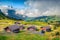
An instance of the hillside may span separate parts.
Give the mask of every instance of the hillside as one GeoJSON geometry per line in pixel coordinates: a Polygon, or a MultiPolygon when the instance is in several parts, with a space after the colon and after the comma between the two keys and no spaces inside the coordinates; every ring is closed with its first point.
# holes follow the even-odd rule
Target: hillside
{"type": "Polygon", "coordinates": [[[7,18],[1,11],[0,13],[0,21],[2,19],[6,19],[7,18]]]}
{"type": "MultiPolygon", "coordinates": [[[[56,34],[55,36],[55,31],[54,30],[51,32],[47,32],[46,31],[45,36],[40,34],[40,30],[39,32],[38,30],[39,34],[33,34],[27,31],[23,30],[19,33],[17,34],[11,33],[13,34],[9,34],[7,33],[3,34],[0,32],[0,40],[48,40],[46,39],[51,40],[55,40],[55,38],[56,34]],[[27,36],[27,37],[26,38],[26,36],[27,36]],[[12,38],[11,39],[11,37],[12,37],[12,38]],[[32,37],[33,37],[33,38],[32,39],[32,37]]],[[[37,29],[40,29],[40,26],[47,26],[48,24],[43,21],[50,21],[59,20],[60,17],[56,16],[50,16],[48,17],[43,17],[35,18],[35,20],[29,22],[23,21],[18,21],[22,24],[25,24],[25,28],[27,28],[31,25],[36,25],[37,29]],[[41,23],[41,21],[42,21],[42,22],[41,23]]],[[[8,26],[13,25],[15,21],[15,19],[11,18],[10,18],[6,16],[2,13],[0,13],[0,19],[3,19],[1,20],[0,21],[1,25],[0,23],[0,31],[2,31],[3,29],[4,28],[8,26]],[[5,19],[10,19],[8,20],[3,20],[5,19]]],[[[60,29],[60,25],[58,29],[57,27],[58,32],[60,29]]],[[[60,40],[60,36],[59,38],[56,38],[58,40],[60,40]]],[[[55,26],[52,25],[51,27],[53,28],[55,26]]],[[[59,33],[60,33],[60,32],[59,31],[59,33]]]]}
{"type": "Polygon", "coordinates": [[[0,13],[0,20],[6,19],[17,20],[14,18],[6,16],[1,12],[0,13]]]}

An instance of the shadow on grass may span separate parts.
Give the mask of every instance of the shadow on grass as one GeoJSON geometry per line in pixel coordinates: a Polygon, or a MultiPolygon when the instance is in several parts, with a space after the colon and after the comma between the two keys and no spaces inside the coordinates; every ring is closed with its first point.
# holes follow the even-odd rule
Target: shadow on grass
{"type": "Polygon", "coordinates": [[[58,37],[54,38],[51,40],[60,40],[60,38],[58,37]]]}
{"type": "MultiPolygon", "coordinates": [[[[12,33],[14,34],[4,35],[6,34],[2,35],[4,34],[1,35],[0,33],[0,40],[47,40],[49,38],[46,36],[42,36],[38,34],[31,34],[23,31],[19,31],[21,32],[17,34],[12,33]]],[[[56,38],[51,39],[53,40],[60,40],[58,37],[56,38]]]]}
{"type": "Polygon", "coordinates": [[[7,40],[7,37],[5,36],[1,36],[0,34],[0,40],[7,40]]]}

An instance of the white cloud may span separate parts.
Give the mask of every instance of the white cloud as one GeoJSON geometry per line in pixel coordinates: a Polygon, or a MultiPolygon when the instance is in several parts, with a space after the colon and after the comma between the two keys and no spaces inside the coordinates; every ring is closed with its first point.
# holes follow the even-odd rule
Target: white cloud
{"type": "Polygon", "coordinates": [[[6,15],[8,15],[7,10],[8,7],[5,5],[4,6],[0,6],[1,11],[6,15]]]}
{"type": "Polygon", "coordinates": [[[25,11],[26,10],[20,9],[22,10],[16,10],[16,14],[19,14],[24,15],[25,11]]]}
{"type": "MultiPolygon", "coordinates": [[[[60,11],[59,12],[60,8],[60,2],[56,1],[58,2],[54,1],[41,1],[35,0],[37,1],[27,0],[27,1],[23,3],[27,6],[29,6],[24,9],[18,10],[17,8],[16,12],[16,16],[18,14],[19,15],[23,15],[24,18],[26,16],[31,17],[35,17],[44,16],[42,15],[46,16],[57,15],[59,15],[60,11]]],[[[7,15],[8,15],[7,10],[7,9],[11,9],[10,5],[9,7],[4,5],[5,6],[1,6],[0,9],[2,9],[3,12],[7,15]]]]}
{"type": "Polygon", "coordinates": [[[10,7],[12,6],[2,5],[1,4],[0,8],[3,13],[7,16],[8,16],[8,11],[7,13],[8,9],[14,9],[10,7]]]}
{"type": "Polygon", "coordinates": [[[26,14],[25,15],[29,17],[36,17],[41,16],[41,15],[38,9],[28,9],[27,11],[26,9],[26,14]]]}
{"type": "Polygon", "coordinates": [[[56,15],[60,15],[60,10],[59,12],[60,9],[58,8],[50,8],[50,9],[44,12],[43,15],[48,16],[56,15]]]}
{"type": "Polygon", "coordinates": [[[59,6],[60,2],[58,0],[57,2],[55,1],[50,0],[52,1],[44,1],[40,0],[42,1],[35,0],[37,1],[29,0],[25,2],[25,5],[28,6],[26,14],[28,17],[37,17],[45,15],[43,16],[45,16],[58,15],[59,15],[60,11],[59,12],[60,8],[60,4],[59,6]],[[36,9],[37,9],[37,10],[36,11],[36,9]]]}
{"type": "Polygon", "coordinates": [[[20,10],[16,10],[16,14],[21,15],[23,15],[25,18],[25,16],[32,17],[36,17],[40,16],[39,11],[38,9],[22,9],[20,10]]]}

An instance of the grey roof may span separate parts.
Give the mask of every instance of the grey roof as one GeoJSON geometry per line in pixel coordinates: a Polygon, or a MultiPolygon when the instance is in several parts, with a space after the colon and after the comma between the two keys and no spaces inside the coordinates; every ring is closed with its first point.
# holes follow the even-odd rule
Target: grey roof
{"type": "Polygon", "coordinates": [[[47,29],[52,28],[49,26],[44,27],[47,29]]]}
{"type": "Polygon", "coordinates": [[[9,29],[12,31],[20,28],[19,27],[18,25],[11,25],[10,27],[9,25],[9,29]]]}
{"type": "Polygon", "coordinates": [[[34,26],[30,26],[29,28],[28,26],[28,29],[33,28],[34,29],[38,29],[34,26]]]}

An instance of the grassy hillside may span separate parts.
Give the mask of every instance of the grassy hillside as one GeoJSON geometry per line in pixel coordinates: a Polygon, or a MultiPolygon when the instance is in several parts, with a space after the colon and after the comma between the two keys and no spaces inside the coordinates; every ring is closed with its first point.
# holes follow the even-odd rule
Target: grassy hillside
{"type": "Polygon", "coordinates": [[[0,12],[0,21],[2,19],[6,19],[6,16],[4,14],[0,12]]]}
{"type": "Polygon", "coordinates": [[[45,35],[41,35],[40,32],[41,31],[37,31],[40,33],[38,34],[29,33],[29,32],[24,30],[19,33],[15,34],[15,33],[10,34],[12,33],[4,33],[3,28],[7,27],[8,26],[12,25],[17,21],[26,26],[24,27],[26,28],[30,26],[31,25],[35,25],[39,30],[41,26],[48,26],[49,25],[48,22],[53,21],[56,20],[54,21],[58,20],[58,22],[60,17],[53,16],[55,17],[52,18],[50,17],[43,19],[39,20],[31,21],[26,21],[16,20],[12,18],[7,17],[2,13],[0,13],[0,40],[60,40],[60,33],[59,36],[56,36],[56,33],[57,31],[60,32],[59,29],[60,31],[60,26],[58,27],[56,27],[58,28],[54,30],[55,25],[51,25],[51,26],[53,30],[52,32],[46,32],[45,35]],[[46,21],[47,21],[48,18],[49,20],[50,21],[46,22],[44,22],[44,20],[46,21]],[[43,20],[42,22],[41,20],[42,20],[43,20]]]}
{"type": "Polygon", "coordinates": [[[17,20],[17,19],[6,16],[1,12],[0,13],[0,20],[4,20],[5,19],[10,20],[8,19],[13,20],[17,20]]]}
{"type": "Polygon", "coordinates": [[[60,16],[47,16],[47,17],[39,19],[36,20],[38,21],[46,22],[55,21],[60,21],[60,16]]]}
{"type": "MultiPolygon", "coordinates": [[[[30,33],[27,31],[23,31],[17,34],[13,33],[12,34],[8,33],[2,33],[0,32],[0,40],[60,40],[60,36],[56,36],[55,33],[60,30],[60,27],[55,30],[51,32],[46,32],[45,35],[41,35],[40,33],[38,34],[34,34],[30,33]]],[[[19,21],[20,23],[26,25],[25,27],[29,27],[29,25],[36,25],[36,26],[39,30],[41,26],[47,26],[49,24],[45,22],[35,21],[29,21],[31,22],[25,21],[19,21]]],[[[0,20],[0,31],[2,31],[3,29],[4,28],[10,25],[13,25],[15,21],[18,21],[16,20],[7,19],[9,20],[5,19],[2,19],[4,20],[0,20]]],[[[53,24],[52,27],[54,27],[53,24]]]]}

